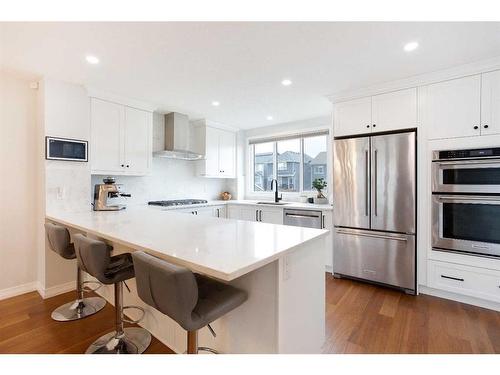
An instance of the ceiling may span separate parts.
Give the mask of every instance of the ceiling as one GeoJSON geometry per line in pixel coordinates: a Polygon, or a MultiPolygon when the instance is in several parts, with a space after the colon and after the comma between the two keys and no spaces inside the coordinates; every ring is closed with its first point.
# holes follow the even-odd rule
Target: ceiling
{"type": "Polygon", "coordinates": [[[163,23],[0,23],[0,64],[6,68],[81,84],[119,95],[150,102],[163,111],[178,111],[186,113],[192,118],[206,118],[240,128],[251,128],[330,114],[331,106],[325,95],[493,57],[500,56],[500,23],[425,23],[353,22],[349,23],[245,22],[202,22],[182,23],[167,22],[163,23]],[[416,40],[421,46],[411,53],[403,51],[404,43],[416,40]],[[98,65],[90,65],[84,59],[89,53],[101,59],[98,65]],[[280,85],[286,77],[294,83],[287,87],[280,85]],[[212,101],[220,101],[218,108],[211,105],[212,101]]]}

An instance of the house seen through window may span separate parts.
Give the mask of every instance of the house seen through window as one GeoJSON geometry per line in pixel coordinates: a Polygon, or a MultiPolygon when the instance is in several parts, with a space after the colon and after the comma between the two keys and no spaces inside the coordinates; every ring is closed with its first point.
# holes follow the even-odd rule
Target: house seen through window
{"type": "Polygon", "coordinates": [[[313,191],[312,183],[315,179],[320,178],[327,179],[327,134],[306,136],[290,139],[278,140],[273,142],[257,143],[253,144],[253,160],[254,182],[253,190],[256,192],[265,192],[271,190],[271,181],[275,178],[278,182],[279,190],[285,192],[290,192],[313,191]]]}

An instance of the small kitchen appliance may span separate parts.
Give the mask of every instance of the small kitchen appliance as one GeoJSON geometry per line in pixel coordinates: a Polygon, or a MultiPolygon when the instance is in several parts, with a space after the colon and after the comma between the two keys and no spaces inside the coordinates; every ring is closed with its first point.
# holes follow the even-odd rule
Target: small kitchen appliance
{"type": "Polygon", "coordinates": [[[94,211],[114,211],[121,210],[126,208],[126,206],[122,204],[111,204],[107,201],[111,198],[125,197],[129,197],[132,195],[121,192],[121,185],[115,183],[115,179],[111,177],[103,178],[103,184],[96,184],[94,188],[94,202],[93,207],[94,211]]]}

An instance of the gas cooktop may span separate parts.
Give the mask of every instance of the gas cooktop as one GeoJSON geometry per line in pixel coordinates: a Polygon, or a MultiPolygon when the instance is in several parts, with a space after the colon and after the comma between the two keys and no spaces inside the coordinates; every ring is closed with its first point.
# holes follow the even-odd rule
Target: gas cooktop
{"type": "Polygon", "coordinates": [[[152,201],[148,202],[148,205],[163,206],[181,206],[185,205],[204,204],[209,202],[207,200],[195,199],[183,199],[181,200],[170,200],[156,201],[152,201]]]}

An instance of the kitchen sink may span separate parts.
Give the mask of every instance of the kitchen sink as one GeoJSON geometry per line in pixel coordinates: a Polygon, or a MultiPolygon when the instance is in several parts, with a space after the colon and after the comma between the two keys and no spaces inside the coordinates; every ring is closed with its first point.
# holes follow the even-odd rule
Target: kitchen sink
{"type": "Polygon", "coordinates": [[[266,201],[268,202],[257,202],[257,204],[268,205],[286,205],[290,203],[280,202],[272,202],[266,201]]]}

